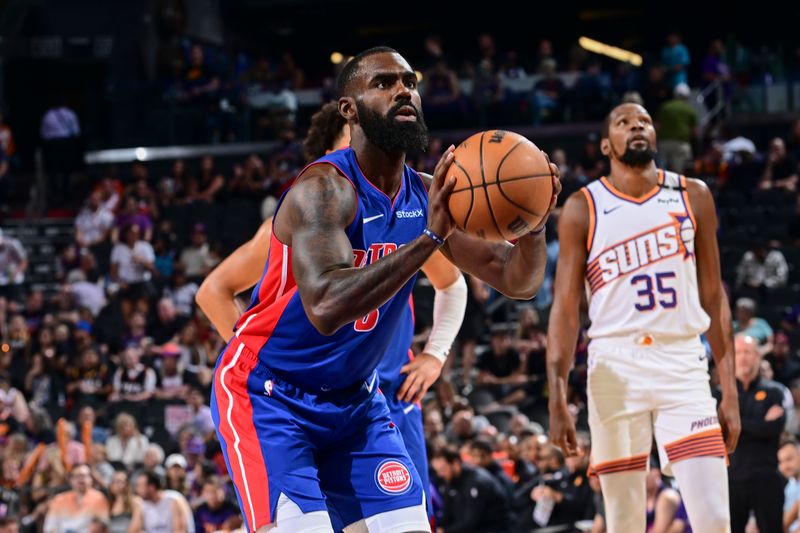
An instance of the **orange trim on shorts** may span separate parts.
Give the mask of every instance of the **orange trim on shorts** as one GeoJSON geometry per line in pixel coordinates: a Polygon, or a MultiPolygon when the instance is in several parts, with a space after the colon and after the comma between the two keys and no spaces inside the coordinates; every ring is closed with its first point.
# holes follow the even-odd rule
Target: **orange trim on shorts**
{"type": "Polygon", "coordinates": [[[683,189],[681,192],[686,209],[689,216],[692,222],[695,231],[697,231],[697,226],[696,219],[690,204],[688,193],[687,184],[687,180],[685,176],[679,175],[680,184],[683,189]]]}
{"type": "Polygon", "coordinates": [[[589,207],[589,226],[587,236],[587,253],[591,251],[594,238],[594,234],[596,226],[596,207],[591,193],[585,186],[581,190],[585,196],[589,207]]]}
{"type": "Polygon", "coordinates": [[[686,437],[665,445],[665,451],[670,462],[675,462],[686,459],[697,457],[716,457],[727,458],[727,454],[725,445],[720,427],[686,437]]]}
{"type": "Polygon", "coordinates": [[[646,471],[649,454],[644,454],[625,458],[593,465],[590,467],[598,476],[615,473],[631,471],[646,471]]]}

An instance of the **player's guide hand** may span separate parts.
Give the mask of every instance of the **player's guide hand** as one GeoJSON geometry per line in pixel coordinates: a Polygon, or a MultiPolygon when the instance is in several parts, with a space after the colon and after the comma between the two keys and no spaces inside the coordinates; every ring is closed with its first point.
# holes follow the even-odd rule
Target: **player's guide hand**
{"type": "Polygon", "coordinates": [[[430,188],[428,192],[428,213],[427,228],[444,240],[454,231],[455,225],[449,210],[448,201],[457,180],[454,176],[447,177],[447,173],[454,158],[454,151],[455,147],[451,144],[442,156],[436,166],[433,174],[430,188]]]}
{"type": "Polygon", "coordinates": [[[421,401],[427,391],[430,387],[438,378],[441,372],[442,362],[437,358],[432,355],[425,353],[421,353],[410,362],[400,369],[400,374],[407,374],[405,381],[398,391],[397,396],[399,400],[409,403],[416,403],[421,401]]]}

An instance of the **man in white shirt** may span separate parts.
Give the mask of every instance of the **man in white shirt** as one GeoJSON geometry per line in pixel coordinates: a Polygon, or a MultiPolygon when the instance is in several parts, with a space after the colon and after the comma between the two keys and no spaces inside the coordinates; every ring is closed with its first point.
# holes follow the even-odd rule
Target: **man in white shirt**
{"type": "Polygon", "coordinates": [[[156,269],[154,265],[155,257],[154,251],[149,242],[140,239],[141,229],[138,225],[133,224],[125,228],[123,241],[116,244],[111,253],[111,277],[113,281],[119,284],[123,313],[126,319],[130,316],[134,306],[146,314],[148,309],[148,300],[152,293],[151,278],[156,269]]]}
{"type": "Polygon", "coordinates": [[[98,189],[91,194],[85,206],[80,212],[75,221],[76,231],[76,240],[81,247],[91,247],[104,241],[108,238],[110,231],[114,224],[114,215],[102,206],[102,193],[98,189]]]}

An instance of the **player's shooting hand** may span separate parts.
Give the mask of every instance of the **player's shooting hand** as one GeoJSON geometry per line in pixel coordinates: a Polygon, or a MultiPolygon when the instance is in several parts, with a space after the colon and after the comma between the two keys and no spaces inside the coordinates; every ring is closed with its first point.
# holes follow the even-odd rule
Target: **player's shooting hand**
{"type": "Polygon", "coordinates": [[[397,393],[397,397],[402,401],[409,403],[416,403],[422,400],[423,397],[429,388],[438,378],[441,372],[442,365],[441,361],[432,355],[425,353],[421,353],[410,362],[401,368],[400,373],[408,375],[397,393]]]}
{"type": "MultiPolygon", "coordinates": [[[[541,221],[532,231],[538,231],[545,225],[552,211],[556,206],[557,200],[562,188],[560,180],[560,171],[557,165],[549,161],[549,156],[548,161],[551,170],[552,188],[552,194],[551,201],[546,214],[541,221]]],[[[546,158],[547,154],[545,154],[546,158]]]]}
{"type": "Polygon", "coordinates": [[[430,188],[428,192],[428,221],[427,226],[430,231],[445,239],[451,234],[455,227],[448,205],[449,199],[456,182],[456,177],[446,175],[454,158],[454,146],[450,145],[444,153],[435,168],[430,188]]]}
{"type": "Polygon", "coordinates": [[[561,448],[565,456],[569,457],[577,455],[578,449],[576,434],[575,424],[566,401],[560,400],[552,400],[549,404],[550,428],[550,437],[552,442],[561,448]]]}
{"type": "Polygon", "coordinates": [[[741,424],[738,397],[733,395],[723,395],[718,411],[718,415],[728,453],[733,453],[736,448],[741,430],[741,424]]]}

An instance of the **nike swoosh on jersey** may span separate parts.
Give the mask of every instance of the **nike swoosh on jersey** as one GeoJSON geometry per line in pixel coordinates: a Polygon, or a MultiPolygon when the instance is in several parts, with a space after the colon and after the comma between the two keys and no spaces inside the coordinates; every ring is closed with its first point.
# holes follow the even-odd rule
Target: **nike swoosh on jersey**
{"type": "Polygon", "coordinates": [[[365,223],[365,224],[382,217],[384,216],[383,214],[379,214],[374,216],[365,218],[363,219],[363,223],[365,223]]]}
{"type": "Polygon", "coordinates": [[[604,208],[603,212],[604,214],[608,214],[622,207],[622,205],[618,205],[610,209],[606,209],[604,208]]]}

